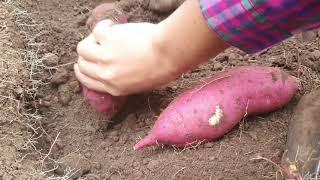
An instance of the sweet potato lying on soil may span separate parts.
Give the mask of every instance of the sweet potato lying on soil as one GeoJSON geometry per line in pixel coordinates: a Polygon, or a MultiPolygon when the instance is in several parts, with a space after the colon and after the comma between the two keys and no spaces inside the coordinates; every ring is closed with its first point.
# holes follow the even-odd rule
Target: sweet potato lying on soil
{"type": "Polygon", "coordinates": [[[259,114],[274,111],[286,105],[292,98],[298,89],[298,85],[292,77],[278,69],[269,67],[240,67],[219,73],[210,78],[206,81],[183,93],[174,100],[160,115],[154,126],[148,135],[137,143],[134,148],[137,150],[156,144],[171,145],[178,147],[186,147],[200,142],[204,142],[219,138],[228,132],[246,116],[259,114]]]}
{"type": "Polygon", "coordinates": [[[290,122],[288,135],[287,138],[287,149],[285,154],[283,160],[282,164],[288,175],[288,179],[316,179],[320,178],[320,112],[320,88],[301,98],[301,99],[296,107],[292,118],[290,122]]]}
{"type": "MultiPolygon", "coordinates": [[[[91,90],[83,86],[83,94],[88,101],[89,103],[97,112],[102,113],[110,117],[113,117],[122,107],[126,101],[127,97],[115,97],[107,93],[103,93],[91,90]]],[[[125,15],[118,9],[114,3],[105,3],[98,6],[93,10],[92,14],[88,19],[86,23],[87,28],[91,31],[98,22],[105,19],[110,19],[114,21],[116,23],[126,23],[127,19],[125,15]]]]}

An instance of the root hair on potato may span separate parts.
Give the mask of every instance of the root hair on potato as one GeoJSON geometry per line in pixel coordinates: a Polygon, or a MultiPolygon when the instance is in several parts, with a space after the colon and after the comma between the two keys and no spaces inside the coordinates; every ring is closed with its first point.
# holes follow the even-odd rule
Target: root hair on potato
{"type": "Polygon", "coordinates": [[[226,76],[225,76],[214,79],[208,82],[204,82],[204,84],[200,87],[191,93],[190,99],[191,98],[192,98],[195,93],[196,93],[208,85],[216,81],[218,81],[232,76],[230,75],[226,76]]]}
{"type": "Polygon", "coordinates": [[[173,148],[175,153],[178,154],[179,154],[187,150],[192,149],[194,150],[199,147],[202,143],[206,141],[207,140],[203,140],[201,141],[196,140],[192,142],[187,144],[187,146],[186,144],[182,150],[177,147],[174,145],[172,145],[173,148]]]}
{"type": "Polygon", "coordinates": [[[242,119],[239,124],[239,130],[240,130],[239,135],[239,139],[241,142],[242,135],[244,130],[244,126],[243,128],[247,115],[248,115],[248,109],[250,100],[249,98],[246,104],[245,112],[242,118],[242,119]]]}
{"type": "Polygon", "coordinates": [[[270,163],[276,167],[277,167],[277,168],[283,178],[284,176],[284,174],[283,174],[285,171],[282,167],[271,160],[267,158],[263,157],[259,155],[257,157],[249,159],[252,161],[258,160],[262,160],[266,161],[270,163]]]}

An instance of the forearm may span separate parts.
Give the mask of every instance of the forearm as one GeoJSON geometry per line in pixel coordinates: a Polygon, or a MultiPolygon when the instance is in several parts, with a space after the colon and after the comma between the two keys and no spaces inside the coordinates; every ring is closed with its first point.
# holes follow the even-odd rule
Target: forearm
{"type": "Polygon", "coordinates": [[[171,66],[173,66],[175,73],[182,73],[206,61],[215,56],[227,48],[228,46],[225,42],[219,39],[219,38],[209,27],[202,16],[198,0],[188,0],[183,4],[172,14],[166,19],[159,24],[159,36],[156,37],[155,41],[156,47],[164,58],[163,60],[168,61],[171,66]]]}

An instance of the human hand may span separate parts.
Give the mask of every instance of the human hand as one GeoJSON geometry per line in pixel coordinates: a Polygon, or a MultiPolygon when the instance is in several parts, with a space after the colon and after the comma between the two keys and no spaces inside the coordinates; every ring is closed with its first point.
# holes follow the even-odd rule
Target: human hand
{"type": "Polygon", "coordinates": [[[79,55],[78,61],[74,66],[76,76],[81,83],[90,89],[102,92],[107,92],[115,96],[123,96],[143,91],[150,90],[154,88],[165,84],[172,80],[179,74],[172,61],[162,55],[158,50],[154,39],[158,39],[157,38],[159,28],[156,24],[142,23],[115,24],[110,20],[104,20],[97,24],[90,35],[78,44],[77,51],[79,55]]]}

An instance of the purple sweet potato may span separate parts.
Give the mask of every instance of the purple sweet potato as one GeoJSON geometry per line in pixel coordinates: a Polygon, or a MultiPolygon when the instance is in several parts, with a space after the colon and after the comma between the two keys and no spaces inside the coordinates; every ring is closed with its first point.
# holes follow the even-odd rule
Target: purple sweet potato
{"type": "Polygon", "coordinates": [[[157,144],[168,145],[173,145],[177,147],[184,147],[192,145],[195,143],[210,141],[222,137],[239,123],[245,116],[271,112],[283,107],[290,101],[299,88],[298,85],[292,77],[276,68],[251,66],[252,67],[240,67],[219,73],[210,78],[206,81],[183,93],[174,100],[160,115],[154,126],[147,136],[136,144],[134,149],[138,150],[148,146],[157,144]]]}
{"type": "MultiPolygon", "coordinates": [[[[91,90],[83,86],[83,94],[88,101],[89,103],[97,112],[102,113],[108,116],[109,117],[111,117],[117,113],[122,107],[126,101],[127,97],[115,97],[107,93],[103,93],[91,90]]],[[[86,27],[91,31],[92,31],[94,27],[98,22],[103,20],[106,19],[110,19],[114,21],[116,23],[127,23],[127,18],[121,10],[116,7],[115,3],[105,3],[98,6],[93,10],[92,14],[88,19],[86,23],[86,27]]]]}
{"type": "Polygon", "coordinates": [[[86,25],[89,30],[92,30],[97,23],[105,19],[110,19],[115,22],[118,23],[127,23],[128,19],[127,18],[121,10],[117,7],[115,3],[103,3],[98,6],[93,10],[91,15],[87,20],[86,25]]]}
{"type": "Polygon", "coordinates": [[[88,101],[91,106],[98,112],[106,115],[110,117],[111,117],[118,112],[126,101],[126,97],[115,97],[107,93],[103,93],[91,90],[83,86],[83,94],[88,101]]]}

